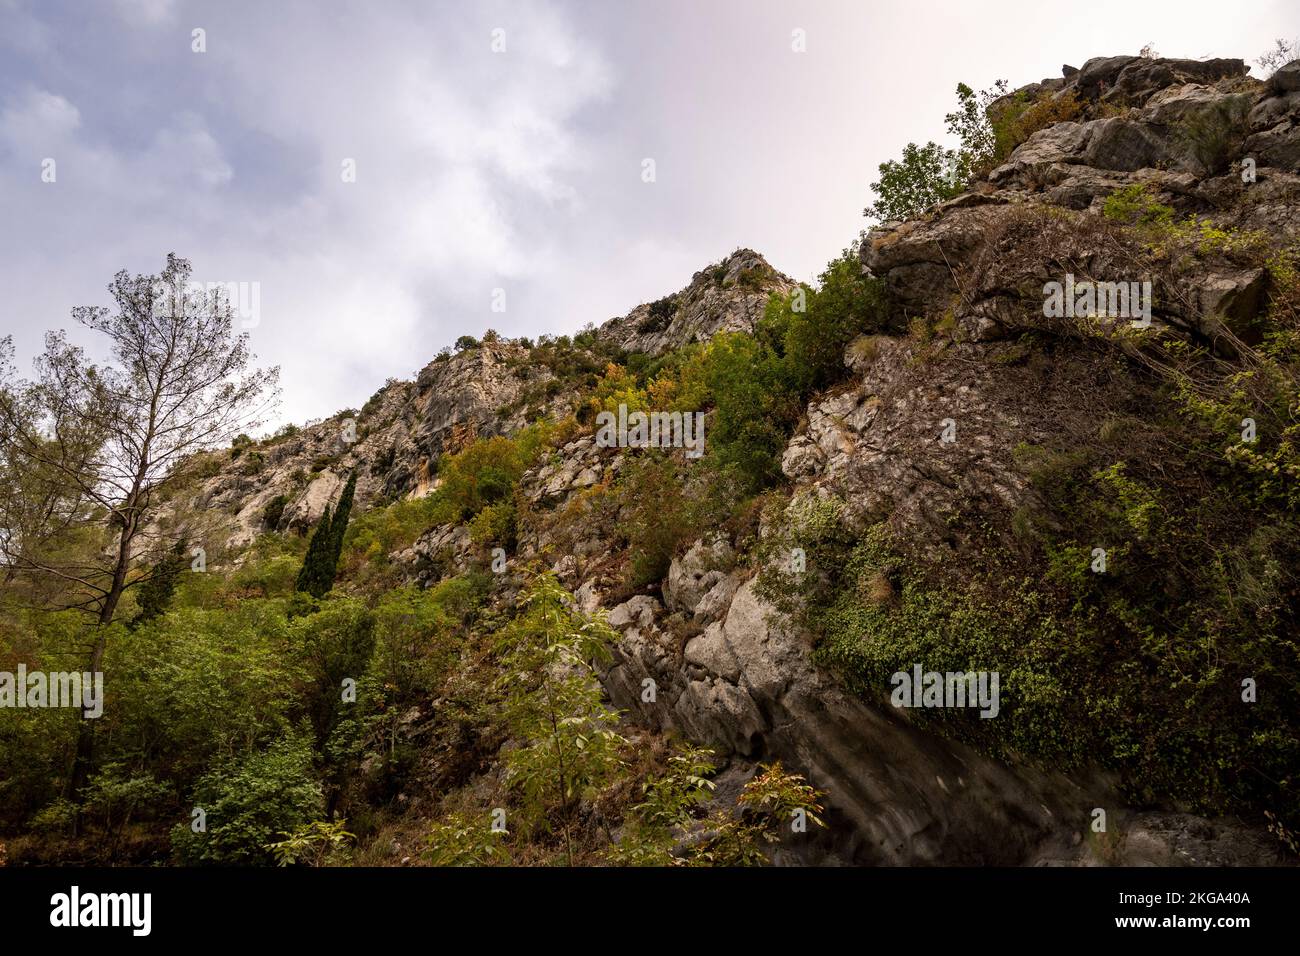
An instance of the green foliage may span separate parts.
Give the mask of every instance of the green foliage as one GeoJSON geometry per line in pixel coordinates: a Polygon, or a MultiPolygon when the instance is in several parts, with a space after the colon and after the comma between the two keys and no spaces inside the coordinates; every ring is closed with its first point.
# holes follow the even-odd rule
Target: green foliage
{"type": "Polygon", "coordinates": [[[345,576],[352,587],[375,585],[379,590],[396,583],[388,578],[389,556],[411,546],[425,530],[446,519],[448,510],[440,496],[403,499],[381,507],[371,507],[350,520],[340,561],[340,574],[345,576]]]}
{"type": "Polygon", "coordinates": [[[904,147],[902,158],[879,165],[880,179],[870,185],[877,199],[863,214],[882,221],[916,219],[939,202],[952,198],[969,188],[972,181],[985,177],[1036,131],[1058,122],[1076,118],[1083,106],[1072,93],[1060,96],[1047,94],[1033,100],[1023,94],[1009,95],[1007,82],[999,79],[992,87],[977,93],[965,83],[957,84],[957,108],[945,116],[946,131],[960,143],[954,151],[929,141],[923,147],[911,142],[904,147]]]}
{"type": "Polygon", "coordinates": [[[999,80],[992,89],[983,91],[978,95],[966,83],[959,83],[956,90],[958,108],[945,116],[945,124],[949,134],[956,137],[960,144],[955,156],[955,180],[963,189],[975,172],[987,172],[992,166],[994,156],[999,153],[1001,147],[1008,153],[1004,143],[999,143],[998,131],[990,121],[988,114],[990,103],[1007,94],[1007,81],[999,80]]]}
{"type": "Polygon", "coordinates": [[[508,550],[514,550],[516,534],[516,509],[513,501],[505,501],[486,506],[471,519],[469,526],[471,540],[475,543],[502,547],[508,550]]]}
{"type": "Polygon", "coordinates": [[[102,760],[133,766],[147,765],[158,779],[188,782],[217,754],[234,754],[254,747],[266,737],[284,734],[290,727],[289,712],[295,703],[285,689],[302,681],[288,633],[282,601],[249,600],[214,609],[179,608],[136,629],[129,640],[110,646],[105,658],[106,686],[113,688],[113,706],[105,709],[102,760]]]}
{"type": "Polygon", "coordinates": [[[606,707],[592,661],[607,658],[615,634],[602,617],[587,617],[574,607],[574,600],[550,574],[538,575],[520,601],[522,612],[502,634],[504,691],[503,720],[511,735],[521,742],[506,758],[508,781],[523,799],[523,816],[531,828],[562,829],[568,862],[573,862],[572,824],[578,801],[607,783],[622,764],[619,749],[626,741],[614,730],[618,714],[606,707]]]}
{"type": "Polygon", "coordinates": [[[130,823],[134,815],[143,809],[147,811],[164,801],[169,801],[171,786],[156,780],[152,773],[132,774],[123,764],[107,763],[92,777],[82,795],[83,812],[90,814],[101,829],[110,839],[130,823]]]}
{"type": "Polygon", "coordinates": [[[823,809],[819,801],[823,795],[805,782],[800,775],[787,773],[779,761],[762,767],[759,773],[745,785],[738,800],[739,816],[723,812],[713,817],[714,828],[708,839],[691,849],[686,861],[691,865],[736,866],[759,866],[768,862],[763,848],[780,842],[786,833],[805,832],[808,824],[824,828],[826,824],[819,816],[823,809]]]}
{"type": "Polygon", "coordinates": [[[844,351],[852,340],[864,332],[877,331],[885,325],[886,307],[879,282],[865,276],[855,247],[851,247],[827,265],[820,276],[817,290],[805,290],[805,309],[794,311],[792,297],[770,300],[766,321],[783,330],[783,379],[800,397],[800,404],[815,391],[825,388],[844,377],[844,351]]]}
{"type": "Polygon", "coordinates": [[[355,490],[356,476],[354,472],[349,478],[333,511],[327,506],[313,531],[297,582],[296,589],[319,599],[324,597],[333,587],[348,525],[355,490]]]}
{"type": "MultiPolygon", "coordinates": [[[[1299,684],[1289,595],[1300,588],[1292,533],[1261,524],[1254,505],[1229,496],[1163,490],[1181,466],[1171,459],[1157,472],[1128,460],[1098,466],[1084,456],[1018,452],[1048,506],[1031,516],[1028,540],[1042,539],[1041,556],[1031,564],[991,543],[973,543],[958,575],[940,565],[909,562],[883,524],[863,534],[847,526],[835,505],[798,498],[788,507],[783,532],[768,541],[775,554],[794,546],[806,548],[808,571],[799,576],[774,564],[760,575],[760,590],[820,638],[814,657],[840,672],[856,692],[885,703],[893,674],[920,664],[927,670],[999,672],[1001,708],[996,719],[982,719],[966,708],[914,710],[912,718],[995,754],[1028,756],[1065,770],[1099,763],[1119,772],[1132,800],[1153,801],[1173,795],[1204,813],[1270,805],[1294,817],[1294,772],[1300,753],[1293,701],[1299,684]],[[1242,678],[1248,676],[1272,689],[1273,698],[1242,704],[1242,678]],[[1092,568],[1094,547],[1108,552],[1105,574],[1092,568]]],[[[1295,516],[1274,514],[1266,520],[1294,529],[1295,516]]]]}
{"type": "Polygon", "coordinates": [[[486,507],[510,501],[522,475],[535,461],[547,443],[552,425],[548,423],[538,423],[524,428],[511,437],[497,436],[478,439],[456,454],[445,456],[439,462],[440,487],[436,493],[440,506],[436,517],[443,521],[454,522],[469,521],[486,507]]]}
{"type": "Polygon", "coordinates": [[[323,866],[332,859],[337,859],[355,839],[355,835],[346,831],[346,820],[330,822],[321,820],[312,822],[286,835],[284,840],[269,844],[266,849],[274,855],[277,865],[284,867],[306,862],[314,866],[323,866]]]}
{"type": "Polygon", "coordinates": [[[877,200],[864,210],[864,215],[882,221],[897,221],[917,218],[934,205],[960,194],[965,184],[959,179],[960,165],[959,154],[929,141],[923,147],[911,142],[904,147],[901,159],[887,161],[879,165],[880,180],[870,184],[877,200]]]}
{"type": "Polygon", "coordinates": [[[330,542],[329,563],[331,587],[337,571],[337,566],[342,550],[354,498],[357,475],[353,472],[346,483],[334,512],[330,527],[330,542]]]}
{"type": "Polygon", "coordinates": [[[456,339],[454,346],[455,350],[459,352],[479,347],[479,341],[471,335],[462,335],[456,339]]]}
{"type": "Polygon", "coordinates": [[[1172,222],[1174,215],[1174,209],[1157,201],[1149,183],[1132,183],[1114,191],[1105,200],[1102,207],[1103,215],[1108,219],[1130,225],[1145,226],[1155,226],[1166,225],[1172,222]]]}
{"type": "Polygon", "coordinates": [[[1073,91],[1062,93],[1045,93],[1033,99],[1023,93],[1007,97],[1005,81],[1000,81],[993,89],[983,93],[984,107],[992,137],[991,149],[972,155],[971,166],[976,176],[983,177],[1007,160],[1014,151],[1034,133],[1057,123],[1077,119],[1084,106],[1073,91]]]}
{"type": "Polygon", "coordinates": [[[662,580],[679,548],[698,537],[701,528],[715,524],[726,515],[728,498],[721,491],[728,482],[724,475],[714,472],[691,472],[691,467],[668,457],[645,455],[630,460],[624,469],[619,486],[618,498],[625,516],[623,526],[629,545],[630,562],[628,580],[631,587],[640,588],[662,580]]]}
{"type": "Polygon", "coordinates": [[[348,708],[354,705],[344,700],[344,680],[350,680],[358,684],[367,672],[376,642],[374,613],[355,598],[332,598],[323,602],[315,613],[296,618],[290,625],[290,639],[301,655],[307,678],[305,699],[307,715],[313,729],[318,748],[324,748],[332,735],[339,727],[348,708]]]}
{"type": "Polygon", "coordinates": [[[306,737],[293,733],[271,743],[267,748],[250,751],[220,761],[198,780],[191,797],[192,804],[206,812],[206,832],[194,832],[188,820],[172,829],[172,846],[179,861],[187,865],[207,864],[230,865],[269,864],[275,857],[269,849],[278,835],[296,832],[321,816],[323,806],[321,785],[311,776],[312,752],[306,737]]]}
{"type": "Polygon", "coordinates": [[[639,331],[650,333],[662,331],[669,325],[678,307],[677,295],[662,298],[650,304],[645,318],[639,326],[639,331]]]}
{"type": "Polygon", "coordinates": [[[289,503],[289,497],[285,494],[280,494],[273,498],[264,506],[261,517],[263,525],[270,530],[275,530],[279,525],[285,509],[289,503]]]}
{"type": "Polygon", "coordinates": [[[320,599],[331,588],[334,570],[330,561],[333,546],[331,506],[327,505],[313,531],[295,589],[320,599]]]}
{"type": "Polygon", "coordinates": [[[811,395],[841,379],[844,373],[844,353],[848,343],[861,333],[879,329],[885,322],[886,306],[877,281],[864,277],[853,246],[825,268],[818,289],[803,288],[788,296],[771,299],[754,334],[734,333],[716,335],[698,359],[716,414],[709,439],[711,456],[719,467],[735,471],[748,491],[758,491],[780,477],[780,456],[811,395]]]}
{"type": "Polygon", "coordinates": [[[685,860],[674,855],[674,848],[680,842],[685,830],[697,818],[701,807],[711,799],[716,786],[709,778],[714,772],[711,750],[687,746],[669,758],[666,773],[643,784],[643,801],[633,806],[626,819],[622,838],[608,850],[608,859],[616,865],[643,866],[677,865],[685,860]]]}
{"type": "Polygon", "coordinates": [[[165,611],[171,602],[179,576],[187,566],[186,554],[187,542],[182,539],[177,541],[170,553],[154,566],[140,587],[137,597],[139,610],[132,624],[137,625],[157,617],[165,611]]]}
{"type": "Polygon", "coordinates": [[[393,718],[400,716],[400,707],[408,706],[441,682],[457,662],[461,644],[467,636],[467,626],[475,620],[488,595],[490,580],[486,574],[468,574],[445,581],[430,589],[404,588],[389,591],[382,595],[374,608],[377,641],[374,666],[392,706],[393,718]]]}
{"type": "Polygon", "coordinates": [[[432,828],[426,838],[425,858],[431,865],[445,867],[507,865],[511,862],[509,851],[504,844],[508,831],[494,830],[486,813],[477,814],[457,813],[432,828]]]}

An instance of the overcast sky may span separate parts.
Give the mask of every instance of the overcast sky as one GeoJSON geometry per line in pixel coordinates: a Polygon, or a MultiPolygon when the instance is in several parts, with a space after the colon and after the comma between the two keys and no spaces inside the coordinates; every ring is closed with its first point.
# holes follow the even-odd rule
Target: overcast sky
{"type": "Polygon", "coordinates": [[[292,0],[0,0],[0,335],[13,334],[25,368],[47,329],[67,327],[73,305],[108,304],[105,286],[115,272],[155,273],[170,250],[193,261],[196,280],[258,283],[260,313],[250,336],[261,363],[282,366],[282,421],[307,419],[358,406],[390,376],[409,377],[456,337],[493,327],[510,336],[571,332],[682,287],[694,272],[741,246],[753,247],[794,278],[809,280],[860,232],[875,168],[910,140],[938,139],[958,80],[982,88],[1003,77],[1020,86],[1097,55],[1133,53],[1150,41],[1162,56],[1257,58],[1276,38],[1300,35],[1296,2],[1163,2],[1017,3],[724,0],[557,2],[296,2],[292,0]],[[41,181],[45,159],[55,159],[55,182],[41,181]],[[505,289],[505,312],[492,311],[494,289],[505,289]],[[655,160],[655,182],[642,181],[646,158],[655,160]],[[206,52],[194,52],[193,30],[203,29],[206,52]],[[355,182],[343,181],[346,160],[355,162],[355,182]]]}

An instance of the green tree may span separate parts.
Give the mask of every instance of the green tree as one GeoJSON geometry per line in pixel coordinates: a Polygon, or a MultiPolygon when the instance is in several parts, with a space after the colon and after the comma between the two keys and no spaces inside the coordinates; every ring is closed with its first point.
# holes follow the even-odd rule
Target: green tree
{"type": "Polygon", "coordinates": [[[770,300],[769,309],[783,327],[785,379],[800,396],[800,407],[815,391],[825,388],[844,376],[844,350],[857,335],[880,329],[886,314],[878,280],[864,276],[855,245],[828,264],[820,276],[818,290],[806,290],[805,308],[794,312],[792,296],[770,300]]]}
{"type": "Polygon", "coordinates": [[[965,184],[960,178],[960,160],[957,152],[928,141],[923,147],[911,142],[904,147],[901,159],[887,161],[878,167],[880,179],[870,184],[877,200],[864,211],[864,215],[882,221],[895,221],[916,218],[936,204],[960,194],[965,184]]]}
{"type": "Polygon", "coordinates": [[[271,847],[278,836],[296,833],[323,813],[322,787],[312,776],[312,750],[306,737],[293,733],[274,742],[268,747],[221,760],[198,780],[191,798],[192,805],[204,811],[206,831],[194,832],[188,819],[172,829],[172,846],[182,864],[265,865],[275,862],[271,847]]]}
{"type": "Polygon", "coordinates": [[[327,506],[313,532],[296,585],[296,590],[307,593],[318,599],[323,598],[332,588],[337,572],[355,493],[356,477],[355,471],[350,476],[334,509],[327,506]]]}
{"type": "Polygon", "coordinates": [[[150,573],[141,586],[137,599],[139,607],[138,612],[132,623],[133,627],[157,617],[166,611],[172,599],[178,579],[185,567],[187,542],[183,538],[178,540],[170,553],[153,567],[150,573]]]}
{"type": "MultiPolygon", "coordinates": [[[[959,106],[945,117],[946,131],[960,143],[955,151],[930,141],[923,146],[912,143],[905,145],[901,159],[888,161],[879,166],[880,179],[870,185],[877,200],[863,212],[867,216],[884,222],[916,218],[933,206],[965,191],[973,178],[987,173],[997,157],[1004,157],[1017,144],[1014,124],[996,124],[990,118],[989,107],[1008,93],[1006,80],[998,80],[992,87],[977,94],[967,84],[959,83],[956,92],[959,106]]],[[[1017,107],[1022,110],[1026,104],[1020,103],[1017,107]]]]}
{"type": "Polygon", "coordinates": [[[332,598],[322,603],[316,613],[297,618],[292,624],[294,644],[298,647],[305,663],[308,677],[307,704],[309,718],[315,733],[317,747],[322,750],[342,721],[346,708],[353,705],[344,699],[344,680],[350,680],[358,684],[367,672],[376,642],[374,614],[355,598],[332,598]]]}
{"type": "Polygon", "coordinates": [[[356,475],[354,471],[349,477],[335,509],[330,528],[331,545],[329,567],[329,576],[331,586],[336,575],[338,562],[340,557],[352,507],[356,484],[356,475]]]}
{"type": "Polygon", "coordinates": [[[523,795],[525,817],[532,826],[558,824],[564,838],[567,862],[573,864],[572,826],[579,801],[609,781],[622,764],[619,748],[627,742],[614,731],[618,713],[605,706],[592,661],[609,657],[609,645],[616,635],[602,617],[588,617],[576,609],[573,596],[563,589],[552,573],[539,575],[521,600],[522,613],[505,629],[504,682],[506,693],[503,716],[508,731],[522,743],[507,756],[508,782],[523,795]]]}
{"type": "Polygon", "coordinates": [[[332,518],[332,508],[327,505],[318,522],[309,541],[308,548],[296,584],[296,590],[307,593],[317,598],[321,598],[331,589],[333,578],[333,568],[331,560],[333,553],[332,518]]]}
{"type": "MultiPolygon", "coordinates": [[[[56,605],[90,613],[98,627],[90,643],[88,671],[101,672],[109,629],[136,564],[150,557],[144,543],[170,488],[192,476],[203,451],[223,445],[258,423],[255,417],[274,396],[278,370],[252,370],[248,336],[233,333],[233,309],[225,296],[194,287],[190,262],[169,254],[162,274],[133,276],[120,271],[108,288],[115,307],[77,307],[72,314],[78,323],[105,338],[112,363],[97,366],[61,332],[47,333],[44,353],[35,361],[35,381],[12,381],[8,344],[0,341],[0,455],[7,471],[17,471],[44,485],[38,497],[52,506],[38,514],[11,496],[0,495],[0,508],[18,507],[19,514],[0,513],[0,564],[11,578],[56,580],[61,586],[56,605]],[[92,555],[51,562],[44,545],[89,508],[114,539],[110,546],[92,555]],[[13,534],[15,520],[25,527],[22,534],[13,534]]],[[[68,796],[77,797],[93,765],[94,720],[83,720],[67,785],[68,796]]]]}

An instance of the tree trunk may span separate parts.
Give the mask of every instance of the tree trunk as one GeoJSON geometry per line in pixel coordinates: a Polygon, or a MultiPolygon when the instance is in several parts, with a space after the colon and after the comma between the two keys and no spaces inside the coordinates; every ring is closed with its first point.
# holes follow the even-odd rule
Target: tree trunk
{"type": "MultiPolygon", "coordinates": [[[[90,659],[89,670],[92,676],[101,671],[107,636],[107,628],[111,624],[124,587],[129,562],[131,542],[134,536],[135,526],[134,512],[130,511],[124,519],[112,583],[101,607],[97,623],[95,640],[90,659]]],[[[85,786],[93,763],[94,741],[94,721],[81,710],[76,750],[65,790],[65,798],[71,801],[77,809],[74,819],[74,836],[80,826],[81,791],[85,786]]]]}

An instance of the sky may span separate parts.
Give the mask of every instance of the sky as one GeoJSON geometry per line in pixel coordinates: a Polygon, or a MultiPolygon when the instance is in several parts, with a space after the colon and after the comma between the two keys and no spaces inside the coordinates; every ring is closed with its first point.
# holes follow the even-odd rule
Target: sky
{"type": "Polygon", "coordinates": [[[94,338],[69,320],[73,306],[111,304],[105,288],[115,273],[157,274],[170,251],[191,260],[198,282],[240,283],[248,306],[240,318],[261,364],[281,366],[282,404],[270,423],[308,420],[360,405],[389,377],[408,378],[460,335],[571,333],[684,287],[694,272],[742,247],[754,248],[795,279],[810,281],[861,232],[876,168],[910,141],[940,140],[958,81],[983,89],[1001,77],[1022,86],[1099,55],[1132,54],[1150,42],[1161,56],[1257,58],[1278,38],[1300,37],[1300,6],[1287,2],[960,2],[837,0],[592,0],[587,2],[203,0],[0,0],[0,336],[13,335],[21,368],[39,351],[45,330],[64,328],[95,352],[94,338]]]}

